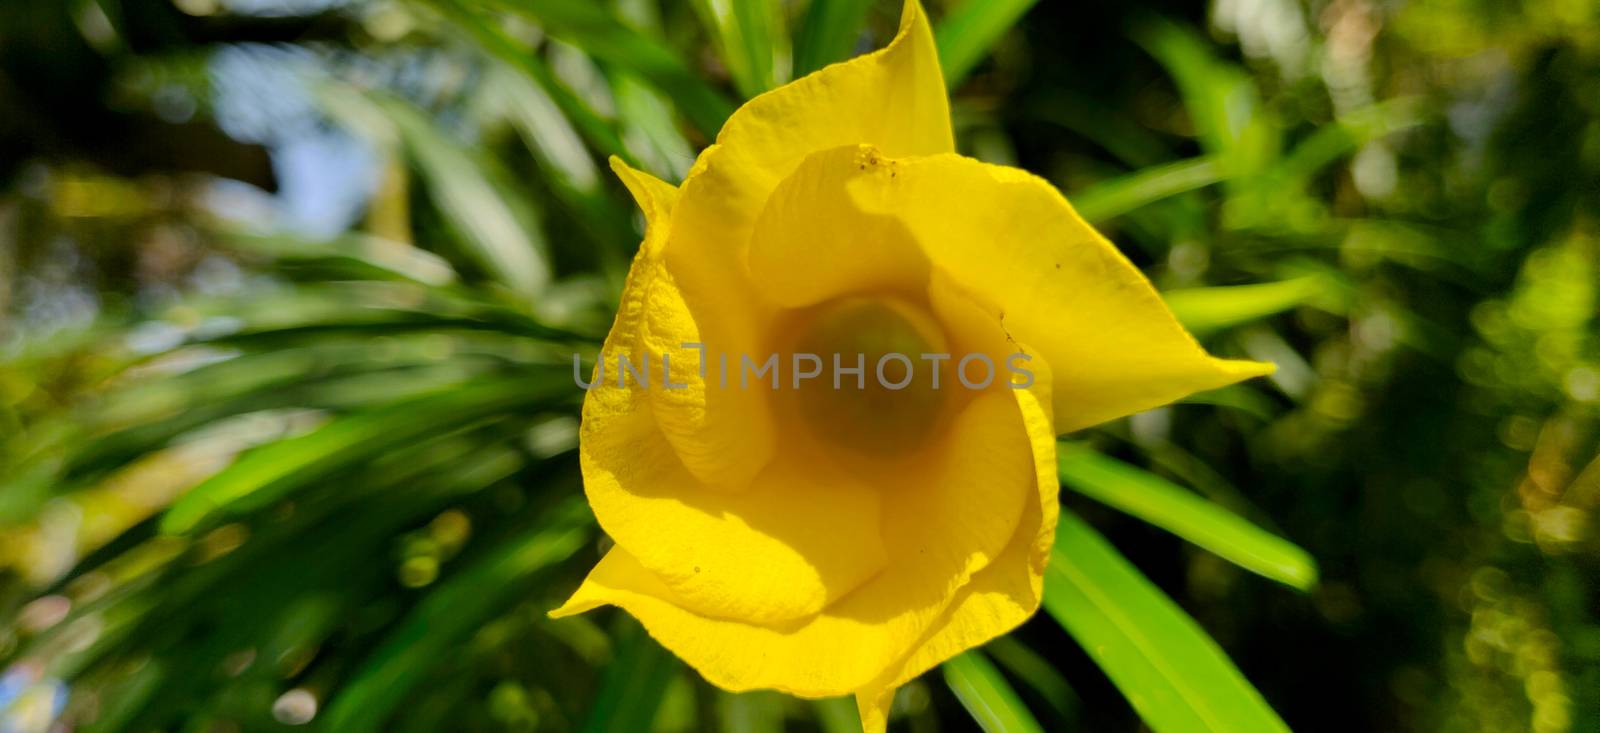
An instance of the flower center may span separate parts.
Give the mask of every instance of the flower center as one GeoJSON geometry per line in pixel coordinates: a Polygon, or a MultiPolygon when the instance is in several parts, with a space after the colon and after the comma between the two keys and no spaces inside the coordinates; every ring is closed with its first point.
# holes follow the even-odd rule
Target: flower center
{"type": "Polygon", "coordinates": [[[792,392],[800,419],[820,443],[873,457],[890,457],[907,454],[926,442],[939,425],[946,394],[956,382],[943,329],[922,307],[893,297],[846,297],[823,303],[801,318],[791,363],[820,367],[820,376],[803,381],[792,392]]]}

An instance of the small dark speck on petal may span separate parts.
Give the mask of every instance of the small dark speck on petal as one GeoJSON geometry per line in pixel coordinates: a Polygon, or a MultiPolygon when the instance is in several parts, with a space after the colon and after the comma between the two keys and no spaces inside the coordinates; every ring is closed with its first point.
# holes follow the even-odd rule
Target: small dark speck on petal
{"type": "Polygon", "coordinates": [[[699,566],[695,566],[694,565],[693,570],[697,574],[701,572],[701,568],[699,566]]]}

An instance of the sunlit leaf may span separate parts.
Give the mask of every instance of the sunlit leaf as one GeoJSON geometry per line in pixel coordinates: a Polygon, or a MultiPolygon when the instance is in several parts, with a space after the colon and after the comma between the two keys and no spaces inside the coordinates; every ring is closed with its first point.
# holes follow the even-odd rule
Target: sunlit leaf
{"type": "Polygon", "coordinates": [[[986,733],[1042,733],[1042,728],[1022,703],[1010,685],[980,650],[970,650],[944,662],[940,667],[946,683],[967,711],[986,733]]]}
{"type": "Polygon", "coordinates": [[[563,2],[559,0],[493,0],[493,5],[535,21],[554,35],[580,48],[599,59],[635,73],[665,93],[704,136],[713,137],[734,108],[734,104],[689,67],[678,53],[655,38],[629,27],[608,12],[603,4],[591,2],[563,2]]]}
{"type": "Polygon", "coordinates": [[[808,6],[804,20],[796,38],[794,52],[794,76],[798,78],[833,63],[845,60],[850,56],[860,35],[867,12],[872,6],[872,0],[812,0],[808,6]]]}
{"type": "Polygon", "coordinates": [[[502,72],[492,75],[489,86],[496,101],[501,104],[522,138],[541,165],[544,173],[554,184],[582,194],[596,194],[600,188],[601,173],[580,135],[548,92],[525,75],[516,73],[506,66],[502,72]]]}
{"type": "Polygon", "coordinates": [[[1359,149],[1364,144],[1422,123],[1422,108],[1416,98],[1400,98],[1385,101],[1346,113],[1332,123],[1318,128],[1289,151],[1275,173],[1288,180],[1303,181],[1328,164],[1359,149]]]}
{"type": "Polygon", "coordinates": [[[1103,222],[1162,199],[1217,183],[1223,179],[1223,171],[1210,159],[1200,158],[1159,165],[1101,182],[1073,194],[1069,199],[1082,218],[1092,223],[1103,222]]]}
{"type": "Polygon", "coordinates": [[[983,647],[984,652],[1014,677],[1031,689],[1064,720],[1073,719],[1083,702],[1063,674],[1038,652],[1011,634],[994,639],[983,647]]]}
{"type": "Polygon", "coordinates": [[[345,279],[367,279],[402,278],[428,285],[445,285],[456,281],[456,274],[447,261],[430,252],[405,243],[365,235],[351,234],[327,240],[315,240],[287,233],[259,234],[232,232],[224,235],[226,243],[243,251],[265,255],[280,263],[319,264],[345,262],[347,269],[361,268],[352,272],[344,272],[345,279]]]}
{"type": "Polygon", "coordinates": [[[1232,326],[1253,321],[1294,308],[1328,292],[1327,280],[1318,276],[1305,276],[1277,282],[1246,285],[1167,290],[1161,295],[1176,317],[1192,332],[1201,335],[1232,326]]]}
{"type": "Polygon", "coordinates": [[[693,0],[694,7],[715,43],[741,94],[747,98],[753,97],[787,80],[790,63],[789,38],[784,28],[781,4],[775,0],[693,0]]]}
{"type": "Polygon", "coordinates": [[[1263,106],[1255,83],[1243,69],[1218,57],[1213,46],[1196,30],[1156,16],[1146,16],[1131,34],[1172,76],[1204,150],[1230,177],[1257,174],[1277,157],[1281,141],[1281,130],[1269,109],[1263,106]]]}
{"type": "Polygon", "coordinates": [[[936,25],[935,33],[941,65],[947,85],[951,88],[958,86],[972,69],[986,56],[994,45],[1038,0],[964,0],[936,25]]]}
{"type": "Polygon", "coordinates": [[[666,180],[675,181],[684,177],[694,160],[694,150],[673,122],[667,100],[653,89],[645,86],[630,75],[617,75],[613,83],[613,90],[623,121],[624,143],[640,162],[644,169],[666,180]]]}
{"type": "Polygon", "coordinates": [[[1317,582],[1316,564],[1305,551],[1237,516],[1220,506],[1152,474],[1077,444],[1063,442],[1058,449],[1058,467],[1063,484],[1076,491],[1169,531],[1248,570],[1298,589],[1307,590],[1317,582]]]}
{"type": "Polygon", "coordinates": [[[482,45],[484,50],[504,61],[546,92],[572,124],[590,144],[604,154],[628,157],[614,128],[575,93],[559,82],[542,57],[523,47],[506,33],[459,0],[425,0],[482,45]]]}
{"type": "Polygon", "coordinates": [[[258,508],[288,495],[300,487],[326,478],[337,470],[383,454],[416,441],[419,437],[494,415],[503,414],[553,400],[571,386],[551,377],[538,380],[523,377],[486,381],[442,390],[435,394],[339,418],[311,432],[257,449],[183,496],[168,511],[160,525],[165,533],[185,533],[222,515],[258,508]]]}
{"type": "Polygon", "coordinates": [[[1146,724],[1157,733],[1287,733],[1288,729],[1207,633],[1085,522],[1063,511],[1045,582],[1044,608],[1071,634],[1130,702],[1146,724]]]}
{"type": "Polygon", "coordinates": [[[503,172],[496,174],[490,162],[473,154],[436,127],[433,121],[405,102],[380,94],[364,96],[351,89],[328,86],[319,97],[324,107],[348,124],[380,137],[395,134],[421,168],[428,190],[475,260],[498,280],[523,296],[531,297],[542,291],[552,278],[544,240],[526,199],[506,191],[503,172]]]}

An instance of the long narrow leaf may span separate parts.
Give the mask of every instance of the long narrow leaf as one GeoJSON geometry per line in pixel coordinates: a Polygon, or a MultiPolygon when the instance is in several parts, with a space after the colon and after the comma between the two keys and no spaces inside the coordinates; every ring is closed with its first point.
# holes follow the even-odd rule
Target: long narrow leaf
{"type": "Polygon", "coordinates": [[[1234,286],[1196,288],[1166,291],[1161,295],[1173,313],[1186,328],[1198,335],[1253,321],[1296,307],[1326,292],[1326,279],[1312,275],[1276,282],[1234,286]]]}
{"type": "Polygon", "coordinates": [[[947,86],[954,89],[989,51],[995,42],[1035,4],[1038,0],[965,0],[937,25],[935,33],[941,66],[947,86]]]}
{"type": "Polygon", "coordinates": [[[329,731],[376,731],[439,661],[476,629],[522,595],[534,573],[571,556],[590,535],[584,511],[573,503],[558,507],[540,529],[516,534],[471,566],[450,578],[427,596],[333,698],[323,723],[329,731]]]}
{"type": "Polygon", "coordinates": [[[774,0],[694,0],[693,5],[707,31],[712,35],[740,93],[748,99],[762,93],[787,80],[778,74],[780,68],[786,72],[789,65],[788,36],[783,32],[779,4],[774,0]]]}
{"type": "Polygon", "coordinates": [[[1079,445],[1063,442],[1058,449],[1058,463],[1061,481],[1071,489],[1171,532],[1245,569],[1301,590],[1309,590],[1317,581],[1317,568],[1310,555],[1300,548],[1262,529],[1204,498],[1152,474],[1079,445]]]}
{"type": "Polygon", "coordinates": [[[310,239],[288,233],[256,234],[241,232],[223,232],[226,245],[245,251],[269,256],[277,263],[316,263],[343,260],[361,268],[354,273],[365,279],[403,278],[421,284],[438,286],[456,282],[456,274],[447,262],[432,253],[405,243],[367,235],[349,234],[329,240],[310,239]]]}
{"type": "Polygon", "coordinates": [[[1222,170],[1208,158],[1198,158],[1156,166],[1098,183],[1073,195],[1071,200],[1075,208],[1084,219],[1092,223],[1102,222],[1162,199],[1216,183],[1223,179],[1222,170]]]}
{"type": "Polygon", "coordinates": [[[872,4],[871,0],[812,0],[796,40],[794,52],[793,75],[798,78],[830,64],[846,59],[854,48],[867,13],[872,4]]]}
{"type": "Polygon", "coordinates": [[[340,469],[366,461],[412,443],[427,435],[441,433],[483,418],[525,408],[550,400],[567,386],[552,378],[535,382],[524,377],[496,380],[442,390],[435,394],[340,418],[304,435],[274,443],[255,450],[184,495],[168,511],[161,523],[162,532],[181,533],[190,531],[220,515],[257,508],[340,469]]]}
{"type": "Polygon", "coordinates": [[[1234,175],[1257,174],[1276,157],[1283,133],[1269,109],[1262,104],[1259,89],[1243,69],[1218,57],[1213,47],[1199,31],[1159,17],[1144,17],[1132,35],[1173,77],[1204,151],[1234,175]]]}
{"type": "Polygon", "coordinates": [[[628,157],[618,135],[608,122],[592,109],[570,89],[560,83],[541,57],[525,49],[498,27],[489,23],[460,0],[428,0],[434,7],[474,38],[488,51],[524,74],[547,93],[572,123],[592,145],[605,154],[628,157]]]}
{"type": "Polygon", "coordinates": [[[972,717],[986,733],[1042,733],[1042,728],[1022,703],[1014,690],[989,660],[979,650],[971,650],[942,663],[941,670],[947,684],[972,717]]]}
{"type": "Polygon", "coordinates": [[[862,724],[854,700],[849,697],[833,697],[814,701],[812,705],[819,728],[825,733],[862,733],[862,724]]]}
{"type": "Polygon", "coordinates": [[[349,89],[324,88],[321,100],[325,108],[351,124],[371,126],[381,120],[389,124],[420,167],[437,207],[455,229],[468,252],[485,270],[517,293],[531,297],[541,292],[551,280],[546,244],[525,199],[506,190],[502,178],[491,174],[494,167],[450,138],[418,110],[403,101],[380,94],[362,96],[349,89]]]}
{"type": "Polygon", "coordinates": [[[509,64],[494,70],[489,85],[492,96],[500,103],[546,175],[555,185],[587,196],[599,192],[601,180],[599,168],[583,144],[582,136],[565,116],[560,107],[548,92],[525,74],[518,74],[509,64]]]}
{"type": "Polygon", "coordinates": [[[983,647],[985,653],[1024,685],[1032,690],[1064,720],[1072,719],[1082,704],[1081,699],[1062,673],[1038,652],[1012,635],[1005,635],[992,640],[983,647]]]}
{"type": "Polygon", "coordinates": [[[739,693],[721,692],[717,697],[717,710],[720,721],[719,729],[728,733],[780,733],[784,730],[783,721],[783,698],[780,693],[768,689],[739,693]]]}
{"type": "Polygon", "coordinates": [[[1292,148],[1285,156],[1276,173],[1288,180],[1302,183],[1322,167],[1345,155],[1352,153],[1368,142],[1421,123],[1423,119],[1422,106],[1416,98],[1403,97],[1374,104],[1342,115],[1331,124],[1321,126],[1292,148]]]}
{"type": "Polygon", "coordinates": [[[1287,733],[1288,728],[1206,632],[1086,523],[1066,512],[1062,513],[1045,583],[1044,608],[1087,652],[1128,699],[1144,721],[1157,733],[1287,733]]]}
{"type": "Polygon", "coordinates": [[[654,89],[645,85],[631,74],[613,74],[613,91],[623,123],[624,143],[640,162],[644,169],[667,180],[681,180],[694,161],[694,150],[674,123],[668,100],[654,89]]]}
{"type": "Polygon", "coordinates": [[[493,0],[492,5],[539,23],[554,36],[583,49],[598,59],[637,74],[670,97],[687,118],[707,137],[713,137],[734,108],[733,103],[705,81],[672,49],[654,38],[631,28],[613,16],[599,3],[556,0],[493,0]]]}
{"type": "Polygon", "coordinates": [[[580,730],[584,733],[605,733],[609,731],[650,730],[673,677],[680,672],[681,666],[674,657],[649,636],[635,621],[623,618],[624,631],[617,635],[615,656],[605,671],[599,692],[589,706],[589,713],[580,730]]]}

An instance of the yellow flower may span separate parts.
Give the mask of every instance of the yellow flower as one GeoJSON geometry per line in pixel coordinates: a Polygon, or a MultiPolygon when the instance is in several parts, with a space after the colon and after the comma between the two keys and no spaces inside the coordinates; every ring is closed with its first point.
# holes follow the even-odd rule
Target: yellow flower
{"type": "Polygon", "coordinates": [[[769,687],[806,698],[855,694],[867,731],[882,731],[894,689],[935,665],[1014,628],[1037,609],[1058,512],[1054,436],[1270,371],[1270,365],[1213,359],[1176,322],[1150,284],[1047,183],[1025,172],[955,155],[945,88],[927,20],[916,0],[907,0],[897,38],[884,50],[835,65],[752,100],[737,111],[678,188],[612,160],[649,222],[583,413],[580,452],[587,496],[601,526],[616,542],[556,617],[616,604],[640,620],[652,636],[721,688],[737,691],[769,687]]]}

